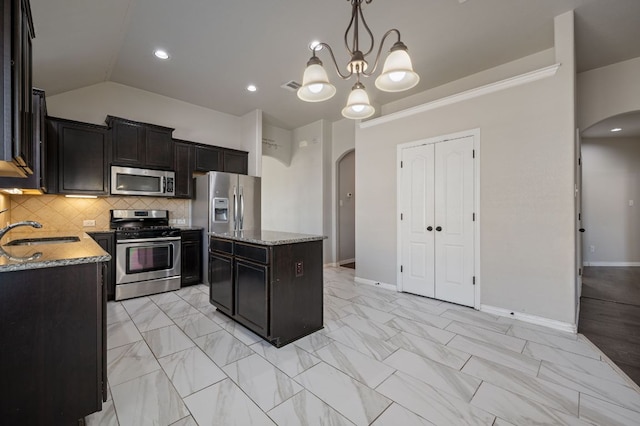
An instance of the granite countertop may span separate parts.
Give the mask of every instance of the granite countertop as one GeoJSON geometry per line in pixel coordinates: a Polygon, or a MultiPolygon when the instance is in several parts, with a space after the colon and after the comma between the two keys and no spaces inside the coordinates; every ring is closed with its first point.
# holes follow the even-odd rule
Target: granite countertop
{"type": "Polygon", "coordinates": [[[244,231],[239,231],[231,233],[209,233],[209,236],[262,245],[282,245],[313,241],[318,241],[328,238],[325,236],[303,234],[277,231],[261,230],[248,230],[244,231]]]}
{"type": "Polygon", "coordinates": [[[106,252],[88,235],[84,232],[78,231],[50,231],[20,232],[19,228],[8,232],[0,243],[0,272],[14,271],[72,265],[107,261],[111,259],[110,255],[106,252]],[[45,238],[62,237],[73,236],[80,238],[77,242],[54,243],[18,246],[6,246],[10,241],[29,238],[45,238]]]}
{"type": "Polygon", "coordinates": [[[182,231],[186,231],[193,230],[200,231],[204,230],[204,228],[199,226],[177,226],[175,227],[179,229],[182,231]]]}

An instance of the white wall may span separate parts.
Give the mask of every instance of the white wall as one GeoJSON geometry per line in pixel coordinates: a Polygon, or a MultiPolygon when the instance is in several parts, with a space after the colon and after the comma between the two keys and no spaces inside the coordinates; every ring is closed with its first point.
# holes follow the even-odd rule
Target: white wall
{"type": "MultiPolygon", "coordinates": [[[[327,235],[325,228],[326,219],[324,215],[325,208],[324,204],[325,198],[326,175],[323,164],[326,159],[330,141],[330,130],[327,136],[328,124],[323,119],[311,124],[293,130],[291,164],[287,167],[279,161],[269,156],[263,156],[263,167],[262,180],[263,190],[262,221],[264,229],[320,235],[327,235]]],[[[325,252],[332,244],[325,240],[325,252]]]]}
{"type": "Polygon", "coordinates": [[[586,139],[582,140],[582,166],[583,171],[582,202],[583,226],[586,230],[583,237],[583,254],[584,262],[610,263],[617,264],[640,263],[640,168],[640,138],[622,138],[586,139]],[[594,247],[595,251],[591,253],[590,246],[594,247]],[[629,206],[631,199],[635,205],[629,206]]]}
{"type": "Polygon", "coordinates": [[[255,110],[241,117],[241,138],[239,150],[243,150],[248,152],[248,175],[253,176],[261,176],[262,170],[262,110],[255,110]]]}
{"type": "Polygon", "coordinates": [[[264,124],[263,127],[262,148],[263,156],[269,156],[278,160],[286,166],[289,166],[291,162],[292,136],[292,131],[271,125],[264,124]]]}
{"type": "Polygon", "coordinates": [[[243,137],[242,118],[191,104],[142,90],[111,82],[106,82],[47,97],[48,114],[57,117],[98,124],[103,124],[107,114],[143,122],[175,128],[173,135],[175,138],[236,149],[249,150],[246,141],[243,137]]]}
{"type": "Polygon", "coordinates": [[[640,57],[578,74],[577,79],[578,101],[578,127],[583,130],[604,119],[623,113],[640,110],[640,57]]]}
{"type": "Polygon", "coordinates": [[[396,145],[476,128],[480,129],[480,218],[481,304],[575,324],[574,294],[575,290],[574,180],[575,78],[573,36],[573,14],[569,12],[556,18],[555,50],[556,58],[562,65],[555,76],[443,107],[356,130],[356,253],[357,275],[361,278],[395,285],[397,268],[396,253],[396,145]]]}

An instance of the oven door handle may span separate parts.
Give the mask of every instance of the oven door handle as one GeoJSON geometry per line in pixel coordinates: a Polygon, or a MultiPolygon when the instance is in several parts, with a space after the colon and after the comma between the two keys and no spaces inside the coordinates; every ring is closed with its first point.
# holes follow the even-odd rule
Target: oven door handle
{"type": "Polygon", "coordinates": [[[139,243],[151,242],[154,243],[161,243],[167,241],[177,241],[181,240],[181,237],[159,237],[157,238],[140,239],[136,239],[116,240],[117,245],[118,244],[139,243]]]}

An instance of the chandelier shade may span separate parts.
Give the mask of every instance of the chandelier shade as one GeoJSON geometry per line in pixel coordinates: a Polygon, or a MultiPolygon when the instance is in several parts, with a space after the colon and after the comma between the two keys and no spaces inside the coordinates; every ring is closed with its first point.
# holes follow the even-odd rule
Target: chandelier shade
{"type": "Polygon", "coordinates": [[[361,119],[369,117],[375,113],[375,108],[370,103],[369,98],[364,86],[358,82],[353,87],[347,101],[347,105],[342,109],[342,114],[345,118],[354,119],[361,119]]]}
{"type": "Polygon", "coordinates": [[[381,75],[376,79],[375,84],[378,89],[387,92],[397,92],[407,90],[417,85],[420,79],[417,73],[414,72],[411,60],[405,47],[404,49],[392,50],[385,61],[381,75]]]}
{"type": "Polygon", "coordinates": [[[380,90],[388,92],[397,92],[407,90],[416,86],[420,80],[418,74],[414,72],[411,59],[406,46],[401,40],[400,33],[397,29],[392,29],[383,34],[376,56],[371,65],[367,58],[374,50],[375,41],[372,33],[366,22],[361,8],[363,3],[369,4],[374,0],[348,0],[352,6],[352,13],[350,22],[344,35],[345,45],[350,57],[346,67],[347,73],[343,75],[337,62],[331,46],[322,42],[314,43],[313,53],[304,72],[302,85],[296,93],[301,100],[309,102],[318,102],[326,100],[334,96],[336,89],[330,82],[327,74],[316,54],[320,49],[328,51],[334,65],[336,73],[345,81],[355,75],[357,80],[348,98],[346,107],[342,111],[343,116],[354,119],[366,118],[374,114],[375,110],[370,104],[369,97],[364,87],[360,82],[361,77],[371,77],[375,72],[378,66],[384,43],[388,36],[395,34],[397,39],[384,63],[382,73],[375,81],[376,87],[380,90]],[[367,33],[369,40],[368,48],[360,49],[360,33],[367,33]],[[363,28],[361,32],[360,24],[363,28]]]}
{"type": "Polygon", "coordinates": [[[315,62],[313,59],[309,61],[303,76],[303,85],[299,88],[297,93],[299,98],[308,102],[320,102],[329,99],[335,95],[336,89],[329,81],[328,76],[325,70],[322,66],[322,62],[315,57],[315,62]]]}

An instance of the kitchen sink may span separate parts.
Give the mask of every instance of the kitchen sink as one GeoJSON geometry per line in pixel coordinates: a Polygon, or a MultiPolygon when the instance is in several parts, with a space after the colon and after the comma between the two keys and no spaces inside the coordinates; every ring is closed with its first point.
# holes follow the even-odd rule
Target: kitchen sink
{"type": "Polygon", "coordinates": [[[31,238],[19,239],[11,241],[3,246],[25,246],[45,244],[55,244],[76,242],[80,241],[80,238],[76,236],[62,236],[60,237],[53,237],[31,238]]]}

